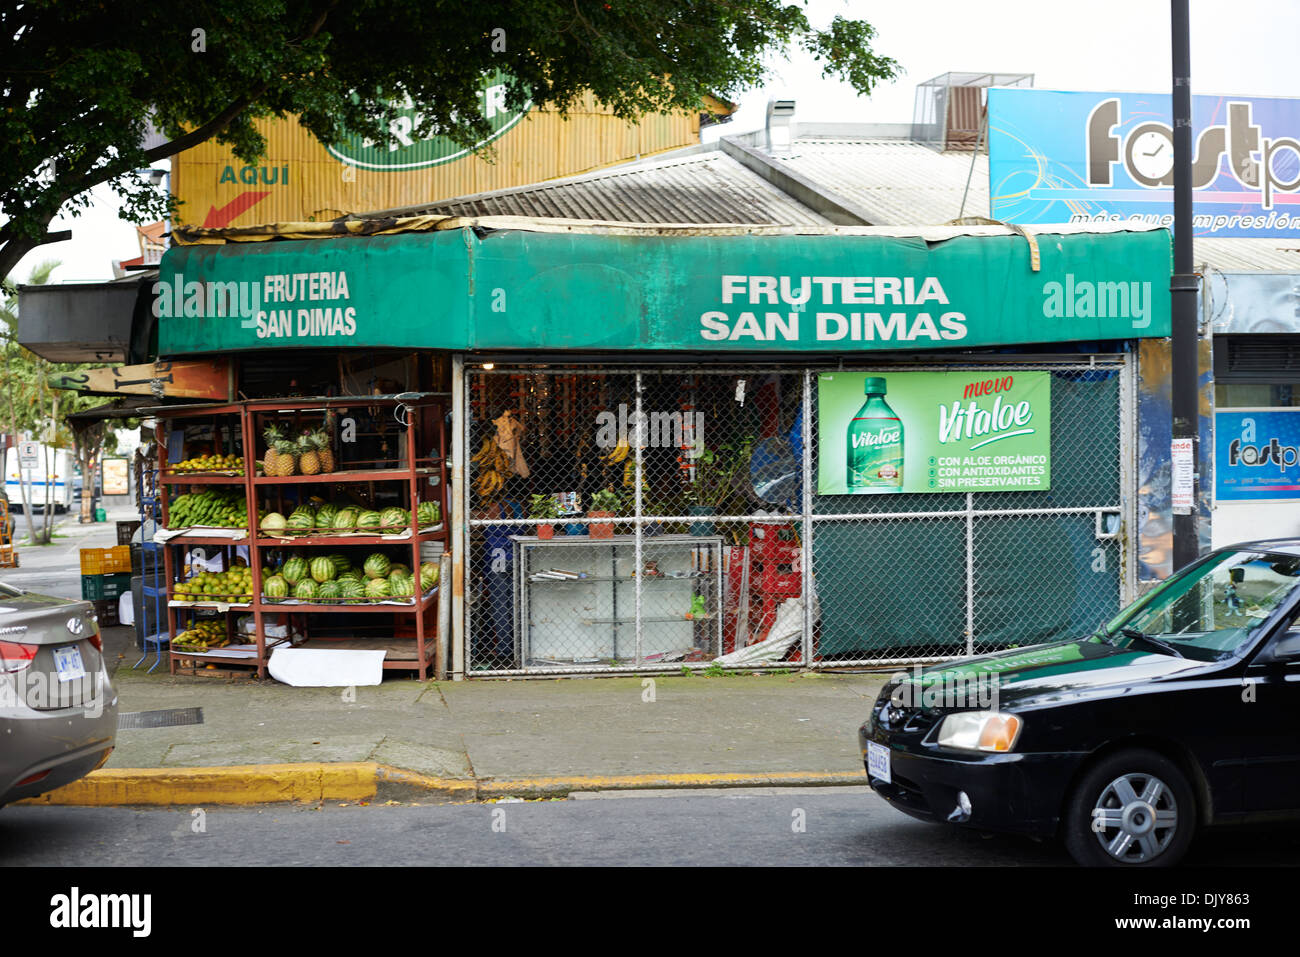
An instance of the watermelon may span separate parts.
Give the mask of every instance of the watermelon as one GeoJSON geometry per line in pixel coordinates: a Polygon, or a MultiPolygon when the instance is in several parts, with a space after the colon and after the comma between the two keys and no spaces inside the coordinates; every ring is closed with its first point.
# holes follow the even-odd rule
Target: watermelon
{"type": "Polygon", "coordinates": [[[440,507],[438,503],[425,501],[427,502],[420,502],[417,507],[417,513],[418,523],[420,527],[426,527],[437,524],[440,520],[440,507]]]}
{"type": "Polygon", "coordinates": [[[333,561],[329,557],[323,556],[319,556],[312,559],[309,566],[311,577],[318,583],[329,581],[335,576],[335,566],[333,561]]]}
{"type": "Polygon", "coordinates": [[[366,558],[363,568],[366,576],[371,579],[385,579],[390,572],[391,564],[389,559],[381,553],[373,553],[366,558]]]}
{"type": "Polygon", "coordinates": [[[330,529],[333,527],[333,522],[339,511],[339,507],[332,504],[325,504],[316,510],[315,519],[315,524],[317,528],[330,529]]]}
{"type": "Polygon", "coordinates": [[[364,510],[359,513],[357,517],[355,526],[357,530],[361,530],[373,532],[377,530],[381,524],[381,516],[379,512],[371,510],[364,510]]]}
{"type": "Polygon", "coordinates": [[[388,577],[395,575],[406,577],[411,577],[411,571],[409,567],[402,563],[391,563],[388,577]]]}
{"type": "Polygon", "coordinates": [[[440,567],[438,563],[430,562],[422,563],[419,569],[419,587],[423,590],[427,590],[438,584],[440,573],[440,567]]]}
{"type": "Polygon", "coordinates": [[[310,601],[316,599],[319,594],[319,587],[314,580],[308,578],[300,581],[293,587],[293,598],[310,601]]]}
{"type": "Polygon", "coordinates": [[[338,581],[326,581],[320,585],[318,593],[318,598],[323,601],[328,600],[339,600],[342,596],[341,587],[338,581]]]}
{"type": "Polygon", "coordinates": [[[335,553],[328,556],[335,568],[335,578],[343,573],[351,569],[351,562],[346,556],[340,553],[335,553]]]}
{"type": "Polygon", "coordinates": [[[290,584],[283,576],[278,574],[270,576],[263,581],[263,587],[264,593],[267,598],[273,598],[277,599],[287,597],[290,590],[290,584]]]}
{"type": "Polygon", "coordinates": [[[372,599],[381,599],[389,597],[392,592],[390,582],[385,578],[372,578],[365,584],[365,592],[366,596],[372,599]]]}
{"type": "Polygon", "coordinates": [[[414,582],[409,576],[393,575],[388,579],[392,596],[396,597],[411,598],[414,594],[414,582]]]}
{"type": "Polygon", "coordinates": [[[285,529],[287,523],[285,518],[280,512],[270,512],[261,521],[259,526],[262,531],[274,534],[281,532],[285,529]]]}
{"type": "Polygon", "coordinates": [[[364,582],[365,577],[361,570],[350,568],[337,574],[337,580],[353,580],[359,582],[364,582]]]}
{"type": "Polygon", "coordinates": [[[304,503],[297,506],[291,514],[290,518],[301,516],[307,517],[311,522],[315,523],[315,511],[314,506],[304,503]]]}
{"type": "Polygon", "coordinates": [[[366,594],[365,587],[359,578],[342,578],[337,583],[342,598],[348,601],[358,601],[363,600],[366,594]]]}
{"type": "Polygon", "coordinates": [[[309,511],[296,510],[287,521],[284,531],[289,534],[308,534],[314,527],[314,519],[309,511]]]}
{"type": "Polygon", "coordinates": [[[385,508],[381,514],[379,523],[380,527],[388,529],[399,529],[409,525],[410,521],[409,514],[403,508],[385,508]]]}
{"type": "Polygon", "coordinates": [[[343,531],[349,531],[355,529],[359,511],[357,508],[349,506],[339,510],[333,521],[333,529],[343,531]]]}
{"type": "Polygon", "coordinates": [[[290,585],[295,585],[309,576],[309,567],[307,561],[301,557],[295,556],[286,561],[280,573],[290,585]]]}

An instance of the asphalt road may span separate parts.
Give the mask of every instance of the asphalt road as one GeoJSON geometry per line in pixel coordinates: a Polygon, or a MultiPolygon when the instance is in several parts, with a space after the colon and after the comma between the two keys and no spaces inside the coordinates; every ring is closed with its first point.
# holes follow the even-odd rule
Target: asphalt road
{"type": "MultiPolygon", "coordinates": [[[[83,524],[79,523],[78,505],[70,512],[53,516],[57,536],[49,545],[39,546],[18,545],[19,568],[0,568],[0,580],[24,589],[61,597],[79,599],[81,595],[79,549],[83,547],[107,548],[116,544],[116,520],[137,517],[137,513],[117,507],[109,513],[107,522],[83,524]]],[[[20,539],[27,535],[26,516],[17,513],[14,517],[17,523],[16,537],[20,539]]],[[[32,516],[38,527],[44,520],[44,515],[37,513],[32,516]]]]}
{"type": "MultiPolygon", "coordinates": [[[[855,788],[619,796],[535,802],[426,806],[210,808],[196,816],[192,809],[139,810],[115,808],[10,807],[0,811],[0,865],[143,866],[553,865],[874,866],[1070,865],[1069,858],[1056,845],[919,823],[887,807],[879,798],[855,788]]],[[[1205,866],[1292,865],[1300,861],[1300,828],[1284,831],[1205,834],[1186,863],[1205,866]]]]}

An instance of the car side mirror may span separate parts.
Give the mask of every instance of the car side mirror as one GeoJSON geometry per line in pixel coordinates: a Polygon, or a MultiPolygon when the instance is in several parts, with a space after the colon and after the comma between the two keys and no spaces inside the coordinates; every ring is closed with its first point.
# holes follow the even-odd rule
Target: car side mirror
{"type": "Polygon", "coordinates": [[[1300,661],[1300,627],[1286,632],[1279,637],[1265,653],[1264,662],[1269,663],[1290,663],[1300,661]]]}

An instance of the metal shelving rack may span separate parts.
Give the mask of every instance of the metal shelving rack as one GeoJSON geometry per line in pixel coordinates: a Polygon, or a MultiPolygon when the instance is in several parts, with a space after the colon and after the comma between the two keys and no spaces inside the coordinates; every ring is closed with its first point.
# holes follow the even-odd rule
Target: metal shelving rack
{"type": "MultiPolygon", "coordinates": [[[[265,677],[268,659],[265,632],[267,615],[284,615],[303,623],[309,647],[379,647],[388,651],[383,668],[414,671],[421,680],[441,669],[436,611],[442,583],[405,604],[377,603],[342,604],[269,601],[263,597],[262,572],[264,550],[287,547],[410,547],[412,569],[419,568],[422,544],[437,541],[447,544],[447,456],[444,397],[431,393],[407,393],[391,396],[360,396],[248,400],[221,405],[170,407],[156,410],[160,448],[170,422],[227,417],[232,441],[236,426],[245,462],[244,475],[162,473],[161,488],[215,485],[243,487],[247,505],[249,535],[235,540],[185,535],[170,537],[164,551],[170,637],[175,638],[181,611],[208,608],[254,615],[256,658],[237,660],[171,649],[171,671],[175,674],[181,661],[194,662],[191,670],[230,675],[229,666],[255,666],[258,677],[265,677]],[[257,474],[260,419],[313,418],[350,409],[391,410],[405,433],[395,455],[399,467],[391,467],[386,459],[368,463],[385,467],[357,468],[340,461],[337,471],[313,475],[267,476],[257,474]],[[401,489],[411,517],[410,536],[398,539],[377,535],[322,535],[267,537],[258,532],[258,499],[286,487],[324,489],[329,486],[366,484],[373,498],[376,488],[394,485],[401,489]],[[237,605],[201,602],[173,602],[170,589],[176,578],[175,548],[218,545],[232,549],[247,545],[252,576],[252,601],[237,605]],[[357,615],[393,615],[392,638],[338,636],[314,637],[306,616],[337,615],[336,625],[358,621],[357,615]],[[415,506],[423,499],[439,504],[441,522],[431,530],[420,530],[415,506]],[[422,447],[431,453],[420,457],[422,447]]],[[[168,497],[160,493],[163,527],[167,525],[168,497]]]]}
{"type": "Polygon", "coordinates": [[[149,656],[151,648],[156,650],[157,659],[148,671],[153,671],[161,661],[163,647],[170,644],[170,633],[164,629],[166,618],[164,611],[167,599],[167,584],[163,569],[162,554],[166,548],[145,537],[144,530],[150,527],[161,528],[163,524],[161,497],[158,484],[159,471],[155,469],[140,469],[139,513],[141,520],[141,561],[142,595],[141,608],[137,631],[141,638],[141,646],[144,653],[136,664],[138,668],[149,656]]]}
{"type": "Polygon", "coordinates": [[[634,566],[635,537],[627,534],[594,539],[587,535],[557,535],[549,540],[525,535],[510,536],[514,549],[515,654],[517,661],[559,663],[539,647],[562,649],[566,661],[642,664],[648,650],[660,659],[666,649],[683,654],[697,648],[716,656],[721,654],[722,618],[722,537],[672,534],[649,538],[641,556],[681,566],[672,573],[639,576],[634,566]],[[570,570],[584,576],[576,578],[544,578],[549,561],[578,566],[570,570]],[[704,597],[707,611],[703,616],[687,618],[684,614],[696,594],[704,597]],[[674,614],[662,613],[672,603],[674,614]],[[610,614],[593,613],[606,608],[610,614]]]}

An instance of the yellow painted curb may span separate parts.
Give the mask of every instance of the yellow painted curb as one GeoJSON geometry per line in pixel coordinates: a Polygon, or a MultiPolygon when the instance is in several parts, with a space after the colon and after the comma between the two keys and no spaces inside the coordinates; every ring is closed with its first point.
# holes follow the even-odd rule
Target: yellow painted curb
{"type": "Polygon", "coordinates": [[[682,773],[619,775],[590,775],[566,777],[540,777],[479,781],[478,794],[480,800],[514,796],[553,796],[579,791],[790,786],[828,786],[865,784],[865,775],[861,772],[717,772],[713,773],[682,773]]]}
{"type": "Polygon", "coordinates": [[[471,801],[477,799],[477,785],[472,779],[458,779],[440,778],[381,765],[377,769],[377,780],[380,785],[391,785],[408,787],[420,792],[435,793],[452,800],[471,801]]]}
{"type": "Polygon", "coordinates": [[[455,801],[491,800],[509,797],[561,797],[576,791],[855,785],[866,783],[863,772],[775,772],[659,773],[624,775],[588,775],[482,780],[441,778],[369,762],[345,763],[260,765],[163,769],[102,769],[54,791],[16,804],[102,806],[252,805],[282,803],[357,802],[374,800],[382,790],[390,794],[428,795],[455,801]]]}
{"type": "Polygon", "coordinates": [[[240,805],[331,800],[351,801],[371,799],[376,793],[377,764],[359,763],[261,765],[164,769],[102,769],[50,793],[16,803],[29,804],[96,806],[217,804],[240,805]]]}

